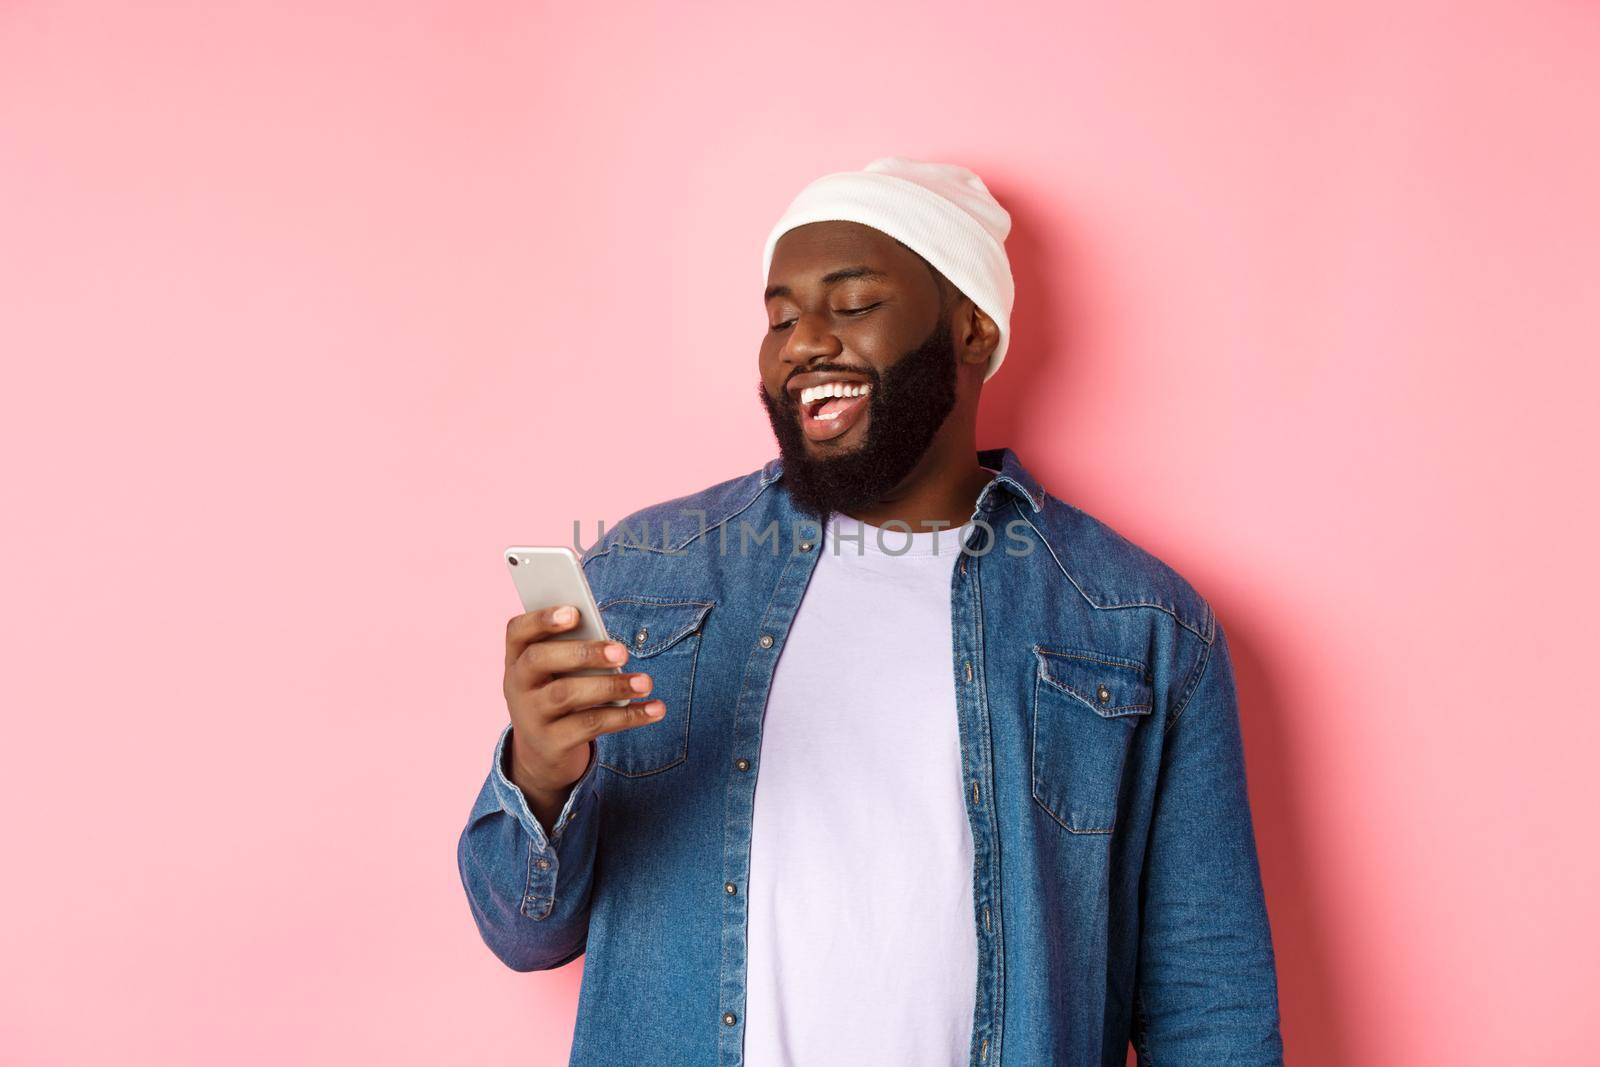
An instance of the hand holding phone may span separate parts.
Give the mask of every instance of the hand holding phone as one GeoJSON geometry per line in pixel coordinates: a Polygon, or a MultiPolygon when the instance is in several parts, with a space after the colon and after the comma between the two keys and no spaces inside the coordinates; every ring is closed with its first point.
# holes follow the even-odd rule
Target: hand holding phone
{"type": "Polygon", "coordinates": [[[622,671],[629,654],[624,644],[609,640],[575,552],[565,548],[511,547],[504,554],[525,609],[507,623],[503,689],[513,727],[509,776],[528,798],[535,815],[547,830],[558,814],[571,787],[588,768],[595,736],[658,722],[666,710],[661,701],[637,699],[651,691],[649,675],[622,671]]]}

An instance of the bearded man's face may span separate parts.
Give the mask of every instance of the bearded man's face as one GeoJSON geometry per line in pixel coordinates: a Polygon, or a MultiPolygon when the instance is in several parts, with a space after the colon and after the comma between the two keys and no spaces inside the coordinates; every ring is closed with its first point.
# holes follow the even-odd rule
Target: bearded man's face
{"type": "Polygon", "coordinates": [[[940,280],[920,257],[879,231],[856,223],[827,222],[798,227],[782,236],[775,249],[765,297],[770,328],[760,350],[761,399],[777,439],[784,466],[784,482],[798,508],[818,518],[865,507],[882,499],[911,474],[956,404],[958,367],[940,280]]]}
{"type": "MultiPolygon", "coordinates": [[[[786,485],[798,508],[825,521],[828,514],[862,508],[881,500],[913,471],[956,402],[956,359],[948,324],[942,319],[925,341],[882,372],[864,368],[866,394],[853,398],[818,400],[802,405],[788,389],[775,401],[762,386],[760,393],[780,449],[786,485]],[[823,452],[814,452],[803,428],[805,421],[817,419],[811,412],[839,411],[846,401],[866,408],[855,421],[864,430],[859,439],[823,452]]],[[[813,369],[825,373],[829,368],[820,364],[813,369]]]]}

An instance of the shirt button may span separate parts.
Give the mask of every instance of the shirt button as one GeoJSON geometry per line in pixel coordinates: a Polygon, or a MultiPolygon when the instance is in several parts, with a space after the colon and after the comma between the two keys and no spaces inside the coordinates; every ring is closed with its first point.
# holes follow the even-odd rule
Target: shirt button
{"type": "Polygon", "coordinates": [[[799,547],[802,552],[810,552],[814,546],[812,542],[808,541],[802,541],[799,547]]]}
{"type": "Polygon", "coordinates": [[[735,1025],[737,1021],[737,1018],[733,1013],[729,1012],[723,1014],[722,1021],[726,1026],[731,1027],[735,1025]]]}
{"type": "Polygon", "coordinates": [[[766,649],[770,649],[774,643],[773,637],[769,634],[763,634],[759,639],[758,643],[761,648],[766,649]]]}
{"type": "Polygon", "coordinates": [[[548,870],[550,866],[550,860],[541,858],[537,860],[535,866],[541,870],[548,870]]]}
{"type": "Polygon", "coordinates": [[[736,884],[729,882],[724,885],[725,892],[729,895],[735,895],[737,891],[736,884]]]}
{"type": "Polygon", "coordinates": [[[750,761],[745,758],[740,758],[735,761],[736,768],[741,772],[750,770],[750,761]]]}
{"type": "Polygon", "coordinates": [[[648,637],[648,632],[647,628],[640,628],[634,636],[634,644],[641,647],[646,641],[648,637]]]}
{"type": "Polygon", "coordinates": [[[1101,704],[1109,703],[1111,696],[1109,689],[1103,684],[1097,688],[1097,698],[1101,704]]]}

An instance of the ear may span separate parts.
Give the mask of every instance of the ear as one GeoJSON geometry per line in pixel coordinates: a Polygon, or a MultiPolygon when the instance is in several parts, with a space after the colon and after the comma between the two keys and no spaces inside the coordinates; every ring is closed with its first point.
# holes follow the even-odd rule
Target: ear
{"type": "Polygon", "coordinates": [[[956,316],[952,331],[960,362],[964,364],[986,365],[998,345],[1000,334],[997,324],[981,309],[967,298],[963,298],[962,305],[956,316]]]}

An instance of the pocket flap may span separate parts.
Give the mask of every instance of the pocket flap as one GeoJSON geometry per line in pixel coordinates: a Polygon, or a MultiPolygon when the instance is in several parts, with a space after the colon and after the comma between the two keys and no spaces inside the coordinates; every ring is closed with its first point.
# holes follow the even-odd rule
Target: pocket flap
{"type": "Polygon", "coordinates": [[[597,605],[611,639],[626,645],[632,658],[646,658],[658,654],[700,629],[712,605],[711,601],[659,599],[635,596],[616,598],[597,605]]]}
{"type": "Polygon", "coordinates": [[[1142,663],[1089,650],[1073,649],[1050,649],[1036,644],[1033,648],[1039,663],[1039,677],[1045,682],[1082,702],[1101,716],[1109,718],[1150,714],[1152,710],[1152,690],[1146,669],[1142,663]]]}

